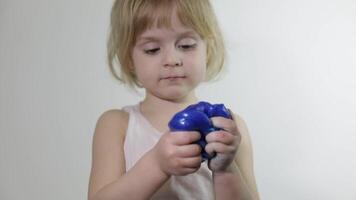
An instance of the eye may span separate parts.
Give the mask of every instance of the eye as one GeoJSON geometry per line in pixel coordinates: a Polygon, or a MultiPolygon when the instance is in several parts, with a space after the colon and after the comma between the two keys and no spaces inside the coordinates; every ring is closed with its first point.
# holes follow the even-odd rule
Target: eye
{"type": "Polygon", "coordinates": [[[186,44],[182,45],[178,45],[178,47],[184,50],[188,50],[193,49],[195,48],[197,44],[186,44]]]}
{"type": "Polygon", "coordinates": [[[157,53],[160,49],[161,48],[151,48],[153,49],[148,49],[144,50],[145,53],[149,55],[153,55],[157,53]]]}
{"type": "Polygon", "coordinates": [[[182,49],[183,50],[189,50],[194,49],[197,45],[196,41],[194,39],[190,38],[185,38],[181,40],[178,44],[178,48],[182,49]]]}

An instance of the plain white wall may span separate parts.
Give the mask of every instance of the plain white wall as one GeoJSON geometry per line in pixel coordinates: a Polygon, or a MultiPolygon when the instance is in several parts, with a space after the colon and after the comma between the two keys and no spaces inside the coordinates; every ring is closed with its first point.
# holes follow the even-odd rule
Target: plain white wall
{"type": "MultiPolygon", "coordinates": [[[[223,102],[244,118],[248,125],[253,142],[255,159],[255,171],[261,197],[267,200],[313,200],[317,199],[332,200],[356,200],[356,105],[356,35],[356,2],[352,0],[302,0],[298,1],[284,0],[257,0],[253,1],[229,0],[212,0],[225,36],[229,55],[226,73],[220,81],[202,86],[197,90],[201,98],[216,103],[223,102]]],[[[21,1],[0,0],[0,186],[0,199],[8,200],[29,199],[85,199],[91,162],[91,141],[97,118],[106,110],[137,102],[142,98],[142,94],[138,95],[119,84],[110,76],[105,59],[105,47],[111,1],[77,0],[47,1],[43,0],[21,1]]]]}

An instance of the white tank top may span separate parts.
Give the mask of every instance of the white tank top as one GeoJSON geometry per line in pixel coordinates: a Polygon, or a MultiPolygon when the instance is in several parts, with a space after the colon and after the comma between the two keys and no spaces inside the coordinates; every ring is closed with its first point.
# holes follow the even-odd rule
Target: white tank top
{"type": "MultiPolygon", "coordinates": [[[[177,199],[184,200],[207,200],[214,199],[212,180],[212,174],[205,161],[197,172],[184,176],[172,176],[155,194],[151,199],[156,200],[173,200],[177,199]]],[[[139,108],[139,104],[123,107],[123,110],[129,113],[129,123],[127,129],[124,145],[124,152],[126,163],[126,171],[133,167],[138,160],[157,143],[162,134],[155,128],[151,124],[141,113],[139,108]]]]}

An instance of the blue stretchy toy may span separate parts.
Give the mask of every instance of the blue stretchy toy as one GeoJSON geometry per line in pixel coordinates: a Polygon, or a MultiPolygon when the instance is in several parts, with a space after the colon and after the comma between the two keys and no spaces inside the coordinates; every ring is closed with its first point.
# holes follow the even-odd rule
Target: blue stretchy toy
{"type": "Polygon", "coordinates": [[[203,101],[196,104],[191,105],[179,112],[175,114],[171,120],[168,125],[171,131],[198,131],[201,135],[201,139],[197,142],[202,148],[202,153],[201,153],[203,160],[209,160],[216,155],[209,155],[204,149],[207,143],[205,139],[206,135],[213,131],[221,130],[220,128],[214,127],[212,121],[209,119],[213,117],[218,117],[218,116],[227,118],[232,119],[230,114],[226,107],[222,104],[211,104],[203,101]]]}

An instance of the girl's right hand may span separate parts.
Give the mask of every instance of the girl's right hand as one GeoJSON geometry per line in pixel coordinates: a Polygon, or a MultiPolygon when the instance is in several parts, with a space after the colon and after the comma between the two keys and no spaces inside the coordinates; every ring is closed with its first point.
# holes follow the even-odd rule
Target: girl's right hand
{"type": "Polygon", "coordinates": [[[162,172],[166,174],[167,176],[174,175],[182,176],[196,172],[200,167],[202,161],[201,154],[201,147],[197,144],[193,143],[199,140],[201,136],[199,132],[191,131],[188,132],[184,131],[176,131],[174,132],[167,132],[162,135],[160,139],[154,147],[153,150],[155,161],[162,172]]]}

